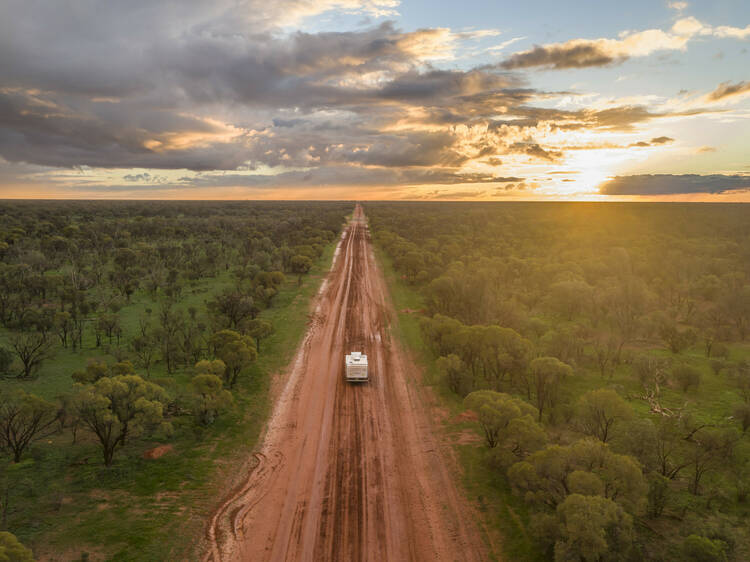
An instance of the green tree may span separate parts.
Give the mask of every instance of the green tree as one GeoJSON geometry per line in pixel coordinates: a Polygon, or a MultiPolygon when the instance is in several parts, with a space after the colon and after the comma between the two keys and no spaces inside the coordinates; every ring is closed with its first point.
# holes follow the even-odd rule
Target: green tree
{"type": "Polygon", "coordinates": [[[263,319],[257,318],[250,321],[248,328],[248,334],[256,341],[256,351],[260,354],[260,342],[270,336],[274,333],[274,328],[272,323],[263,319]]]}
{"type": "Polygon", "coordinates": [[[488,447],[493,448],[506,437],[503,433],[508,430],[509,425],[514,419],[528,416],[533,419],[537,416],[536,409],[522,400],[517,399],[506,394],[488,390],[481,390],[470,393],[464,400],[464,406],[477,413],[480,425],[483,430],[488,447]]]}
{"type": "Polygon", "coordinates": [[[712,540],[703,536],[691,534],[685,540],[682,546],[682,554],[684,560],[694,562],[723,562],[727,560],[725,552],[727,548],[727,544],[720,540],[712,540]]]}
{"type": "Polygon", "coordinates": [[[158,385],[145,381],[139,375],[124,375],[101,378],[92,384],[81,387],[75,399],[77,413],[83,425],[96,435],[101,446],[105,465],[110,467],[116,449],[124,445],[129,437],[148,433],[159,427],[169,428],[163,419],[163,407],[167,399],[165,391],[158,385]]]}
{"type": "Polygon", "coordinates": [[[611,389],[602,388],[590,391],[581,396],[576,405],[576,423],[583,433],[597,438],[606,443],[612,436],[612,432],[615,425],[622,421],[627,421],[633,417],[632,408],[621,398],[617,392],[611,389]]]}
{"type": "Polygon", "coordinates": [[[669,480],[660,474],[656,473],[651,473],[648,478],[648,491],[647,495],[648,505],[647,511],[649,516],[654,517],[660,517],[665,509],[669,495],[669,480]]]}
{"type": "Polygon", "coordinates": [[[130,348],[134,354],[139,365],[145,369],[147,377],[150,375],[150,368],[153,363],[157,353],[158,344],[150,333],[143,334],[139,334],[130,340],[130,348]]]}
{"type": "Polygon", "coordinates": [[[81,371],[82,370],[75,371],[72,375],[73,380],[78,383],[85,384],[91,384],[103,377],[108,376],[109,372],[109,366],[103,361],[91,358],[87,362],[85,370],[81,371]]]}
{"type": "Polygon", "coordinates": [[[55,404],[21,390],[4,393],[0,397],[0,444],[12,451],[14,463],[18,463],[27,447],[34,441],[48,436],[55,432],[58,419],[58,408],[55,404]]]}
{"type": "Polygon", "coordinates": [[[595,495],[570,494],[556,509],[559,520],[559,539],[555,545],[555,562],[577,562],[581,561],[592,562],[627,560],[631,549],[634,535],[632,517],[623,510],[621,506],[609,499],[595,495]]]}
{"type": "Polygon", "coordinates": [[[290,263],[290,267],[292,272],[298,274],[298,284],[301,284],[302,278],[303,275],[308,273],[312,267],[313,263],[309,257],[301,255],[296,255],[291,258],[290,263]]]}
{"type": "Polygon", "coordinates": [[[14,355],[11,351],[4,347],[0,345],[0,378],[10,373],[14,358],[14,355]]]}
{"type": "MultiPolygon", "coordinates": [[[[598,440],[587,438],[566,446],[552,445],[533,453],[523,461],[515,463],[508,471],[508,478],[514,490],[524,495],[529,502],[556,508],[571,491],[571,475],[575,472],[582,471],[594,474],[602,483],[603,496],[617,502],[630,511],[635,512],[640,510],[645,502],[646,484],[637,462],[630,456],[613,453],[608,445],[598,440]]],[[[582,481],[581,475],[577,475],[572,478],[582,481]]],[[[594,480],[589,477],[588,483],[594,480]]]]}
{"type": "Polygon", "coordinates": [[[225,319],[223,325],[235,330],[239,328],[248,320],[254,318],[257,312],[253,298],[235,289],[228,289],[217,296],[214,300],[209,303],[209,309],[219,316],[225,319]]]}
{"type": "Polygon", "coordinates": [[[538,420],[541,421],[543,413],[546,407],[552,408],[556,405],[559,393],[559,389],[563,380],[572,376],[573,371],[571,367],[567,364],[554,357],[542,357],[534,359],[531,363],[528,374],[528,386],[535,402],[538,412],[538,420]]]}
{"type": "MultiPolygon", "coordinates": [[[[217,375],[209,372],[200,372],[192,378],[191,383],[192,397],[191,401],[193,413],[202,425],[210,425],[224,411],[230,408],[234,402],[231,393],[223,388],[223,382],[217,375]]],[[[220,360],[213,363],[220,363],[223,369],[223,364],[220,360]]],[[[196,370],[199,370],[198,365],[196,365],[196,370]]],[[[210,363],[205,361],[200,363],[210,363]]]]}
{"type": "Polygon", "coordinates": [[[672,371],[672,378],[677,387],[684,392],[686,392],[692,388],[694,389],[699,386],[701,379],[701,375],[700,370],[692,366],[682,363],[675,365],[672,371]]]}
{"type": "Polygon", "coordinates": [[[28,379],[33,377],[44,361],[53,356],[53,343],[46,332],[30,331],[26,331],[12,334],[9,339],[11,347],[22,364],[22,370],[18,378],[28,379]]]}
{"type": "Polygon", "coordinates": [[[257,359],[256,344],[250,336],[244,336],[236,332],[229,330],[222,330],[212,335],[209,342],[214,350],[217,357],[223,361],[225,365],[224,380],[229,388],[233,388],[241,372],[254,361],[257,359]]]}
{"type": "Polygon", "coordinates": [[[689,450],[686,457],[692,472],[688,488],[693,495],[699,495],[702,478],[708,473],[718,469],[729,462],[738,439],[735,428],[719,428],[704,426],[700,426],[699,429],[691,430],[685,439],[689,444],[689,450]]]}
{"type": "Polygon", "coordinates": [[[448,388],[455,393],[461,395],[465,395],[471,388],[471,381],[467,374],[465,365],[458,355],[454,354],[449,354],[448,356],[440,357],[436,362],[436,368],[444,375],[448,388]]]}
{"type": "Polygon", "coordinates": [[[0,562],[34,562],[33,554],[31,550],[22,545],[14,535],[6,531],[0,531],[0,562]]]}
{"type": "Polygon", "coordinates": [[[750,406],[747,402],[743,402],[735,405],[732,411],[733,418],[738,421],[742,429],[743,433],[747,432],[748,428],[750,428],[750,406]]]}

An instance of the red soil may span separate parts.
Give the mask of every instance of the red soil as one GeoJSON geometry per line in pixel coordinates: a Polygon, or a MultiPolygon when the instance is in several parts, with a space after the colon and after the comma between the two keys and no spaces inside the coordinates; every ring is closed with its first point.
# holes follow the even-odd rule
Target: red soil
{"type": "Polygon", "coordinates": [[[474,522],[474,512],[457,489],[444,448],[435,435],[427,403],[416,380],[418,371],[390,335],[388,324],[395,314],[388,302],[384,280],[375,260],[362,210],[358,205],[353,219],[344,234],[329,277],[321,289],[311,325],[278,398],[261,447],[247,475],[213,514],[205,536],[209,547],[205,561],[250,560],[430,561],[479,560],[486,558],[485,548],[474,522]],[[359,384],[346,383],[343,374],[344,354],[359,349],[368,355],[371,381],[359,384]]]}
{"type": "Polygon", "coordinates": [[[143,453],[143,458],[150,459],[157,459],[161,457],[169,452],[173,450],[173,446],[170,444],[166,445],[162,445],[148,450],[143,453]]]}

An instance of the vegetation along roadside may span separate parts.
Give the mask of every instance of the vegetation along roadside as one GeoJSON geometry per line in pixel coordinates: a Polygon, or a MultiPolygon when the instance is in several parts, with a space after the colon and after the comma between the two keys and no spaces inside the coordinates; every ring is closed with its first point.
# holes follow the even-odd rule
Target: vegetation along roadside
{"type": "Polygon", "coordinates": [[[371,203],[366,209],[400,316],[402,337],[425,363],[427,383],[434,385],[449,413],[444,424],[462,463],[466,486],[491,525],[502,531],[506,559],[607,560],[746,560],[750,555],[750,539],[746,525],[750,484],[750,392],[750,228],[743,205],[504,203],[371,203]]]}
{"type": "Polygon", "coordinates": [[[328,267],[349,203],[236,203],[4,202],[0,206],[0,284],[0,361],[0,446],[0,528],[13,534],[41,560],[160,560],[189,558],[211,508],[255,443],[268,411],[269,376],[285,367],[305,330],[309,303],[328,267]]]}

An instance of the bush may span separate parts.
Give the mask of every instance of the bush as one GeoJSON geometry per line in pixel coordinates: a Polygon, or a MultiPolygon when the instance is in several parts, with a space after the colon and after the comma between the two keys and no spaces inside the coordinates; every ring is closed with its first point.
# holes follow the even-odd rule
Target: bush
{"type": "Polygon", "coordinates": [[[678,364],[672,371],[672,381],[678,388],[684,392],[698,387],[701,380],[701,375],[698,369],[689,365],[683,364],[678,364]]]}
{"type": "Polygon", "coordinates": [[[717,540],[712,540],[702,536],[692,534],[688,536],[683,544],[683,556],[685,560],[697,562],[718,562],[727,560],[725,553],[726,545],[723,541],[717,540]]]}
{"type": "Polygon", "coordinates": [[[34,558],[31,550],[22,545],[14,535],[8,532],[0,532],[0,562],[33,562],[34,558]]]}
{"type": "Polygon", "coordinates": [[[8,374],[14,359],[14,355],[11,351],[4,347],[0,346],[0,376],[8,374]]]}

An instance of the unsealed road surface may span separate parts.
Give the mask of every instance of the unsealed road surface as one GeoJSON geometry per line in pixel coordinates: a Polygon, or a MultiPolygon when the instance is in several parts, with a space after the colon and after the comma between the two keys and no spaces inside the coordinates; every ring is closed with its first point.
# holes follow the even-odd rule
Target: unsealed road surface
{"type": "Polygon", "coordinates": [[[358,205],[338,247],[331,271],[319,293],[311,324],[276,403],[263,442],[249,473],[212,516],[206,535],[208,546],[206,561],[385,561],[484,560],[485,548],[473,521],[472,510],[459,492],[443,457],[416,379],[416,370],[389,334],[388,322],[393,313],[389,308],[383,276],[376,264],[362,209],[358,205]],[[344,378],[344,354],[362,350],[368,356],[371,379],[368,383],[347,383],[344,378]]]}

